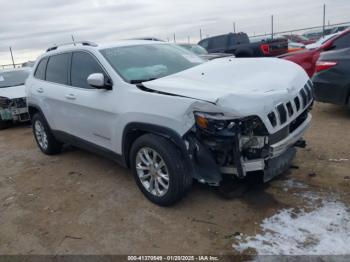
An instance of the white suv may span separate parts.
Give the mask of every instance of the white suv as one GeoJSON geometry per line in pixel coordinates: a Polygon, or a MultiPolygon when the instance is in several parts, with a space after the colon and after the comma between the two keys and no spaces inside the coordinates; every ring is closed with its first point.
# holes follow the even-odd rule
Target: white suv
{"type": "Polygon", "coordinates": [[[184,196],[191,186],[193,179],[214,186],[224,185],[227,177],[238,180],[245,178],[248,174],[263,175],[266,182],[289,168],[296,152],[295,146],[305,146],[302,137],[311,120],[310,109],[313,103],[312,83],[303,69],[291,62],[273,58],[249,59],[224,58],[207,62],[178,46],[161,42],[130,40],[107,46],[101,46],[88,42],[53,47],[40,57],[26,83],[28,104],[35,138],[40,149],[48,155],[59,153],[63,143],[72,144],[85,149],[100,153],[132,169],[138,186],[148,199],[159,205],[171,205],[184,196]]]}

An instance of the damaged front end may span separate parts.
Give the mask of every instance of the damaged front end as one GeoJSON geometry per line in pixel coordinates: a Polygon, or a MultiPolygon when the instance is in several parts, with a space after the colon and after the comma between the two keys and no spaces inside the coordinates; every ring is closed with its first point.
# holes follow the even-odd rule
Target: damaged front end
{"type": "Polygon", "coordinates": [[[261,119],[257,116],[235,119],[227,117],[223,114],[195,112],[194,114],[196,123],[190,131],[184,136],[192,163],[193,177],[203,183],[207,183],[211,185],[218,186],[223,179],[223,175],[228,175],[242,179],[252,172],[259,172],[263,174],[264,182],[268,181],[287,170],[295,156],[296,152],[295,147],[305,145],[302,137],[311,120],[311,116],[308,109],[287,127],[288,131],[283,134],[270,135],[261,119]]]}
{"type": "Polygon", "coordinates": [[[3,122],[26,122],[30,120],[26,102],[26,98],[19,98],[9,99],[5,97],[0,97],[0,120],[3,122]]]}

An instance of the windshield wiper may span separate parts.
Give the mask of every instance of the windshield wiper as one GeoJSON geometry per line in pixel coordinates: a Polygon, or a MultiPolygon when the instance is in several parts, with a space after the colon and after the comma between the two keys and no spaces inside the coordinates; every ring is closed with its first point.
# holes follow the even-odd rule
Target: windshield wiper
{"type": "Polygon", "coordinates": [[[148,79],[133,80],[130,80],[130,83],[133,84],[139,84],[145,82],[156,80],[158,78],[150,78],[148,79]]]}

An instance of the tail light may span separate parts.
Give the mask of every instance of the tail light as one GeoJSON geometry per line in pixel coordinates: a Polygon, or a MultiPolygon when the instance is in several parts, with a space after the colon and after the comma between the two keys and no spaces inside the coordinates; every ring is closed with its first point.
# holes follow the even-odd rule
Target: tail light
{"type": "Polygon", "coordinates": [[[319,72],[327,70],[337,65],[337,62],[333,61],[318,61],[316,64],[316,73],[320,73],[319,72]]]}
{"type": "Polygon", "coordinates": [[[263,52],[264,55],[269,55],[270,53],[270,46],[267,44],[262,44],[260,47],[262,52],[263,52]]]}

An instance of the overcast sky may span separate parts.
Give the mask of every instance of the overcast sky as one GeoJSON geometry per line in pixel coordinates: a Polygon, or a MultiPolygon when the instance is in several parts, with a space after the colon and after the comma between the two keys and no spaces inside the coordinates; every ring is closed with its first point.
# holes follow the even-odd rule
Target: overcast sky
{"type": "Polygon", "coordinates": [[[234,20],[238,31],[244,31],[249,34],[270,32],[270,15],[275,14],[275,31],[322,25],[323,2],[327,5],[327,22],[336,23],[350,21],[350,0],[244,0],[171,0],[40,0],[0,0],[1,13],[0,18],[0,65],[12,63],[8,49],[11,45],[14,51],[15,62],[22,62],[30,59],[34,59],[48,47],[54,44],[70,41],[72,33],[76,40],[88,40],[100,43],[109,43],[115,40],[145,36],[153,36],[172,40],[175,33],[178,42],[187,42],[188,36],[192,37],[190,42],[197,42],[199,38],[199,28],[203,29],[203,36],[225,33],[233,30],[233,22],[234,20]]]}

